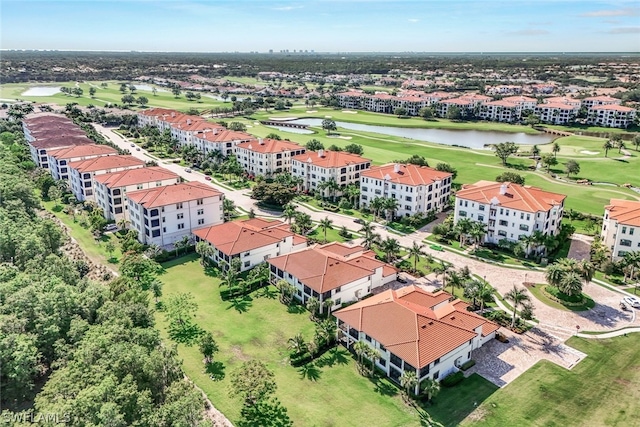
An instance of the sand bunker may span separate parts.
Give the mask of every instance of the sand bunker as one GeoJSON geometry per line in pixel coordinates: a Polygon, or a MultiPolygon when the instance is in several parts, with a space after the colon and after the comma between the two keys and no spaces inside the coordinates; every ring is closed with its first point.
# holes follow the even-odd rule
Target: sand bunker
{"type": "Polygon", "coordinates": [[[592,155],[596,155],[600,153],[598,152],[597,152],[586,150],[581,150],[580,152],[581,154],[592,155]]]}
{"type": "Polygon", "coordinates": [[[61,87],[37,86],[35,87],[31,87],[21,94],[21,96],[52,96],[60,92],[61,87]]]}
{"type": "Polygon", "coordinates": [[[327,116],[323,116],[328,119],[332,118],[333,117],[329,115],[325,115],[327,116]]]}
{"type": "Polygon", "coordinates": [[[342,113],[355,114],[359,113],[357,111],[343,110],[342,109],[342,113]]]}
{"type": "Polygon", "coordinates": [[[313,113],[317,113],[317,110],[308,110],[305,112],[310,114],[313,113]]]}

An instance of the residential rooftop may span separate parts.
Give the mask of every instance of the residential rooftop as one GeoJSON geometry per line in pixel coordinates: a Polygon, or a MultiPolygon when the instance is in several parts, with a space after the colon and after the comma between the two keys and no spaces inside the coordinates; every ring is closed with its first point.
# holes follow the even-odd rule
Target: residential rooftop
{"type": "Polygon", "coordinates": [[[489,181],[479,181],[473,184],[463,185],[462,189],[456,193],[456,197],[461,199],[474,201],[479,203],[496,205],[501,207],[534,213],[541,211],[547,211],[562,204],[567,195],[545,191],[539,188],[511,183],[504,183],[489,181]]]}
{"type": "Polygon", "coordinates": [[[345,152],[322,150],[316,151],[307,151],[303,154],[295,156],[291,159],[325,168],[334,168],[347,166],[357,164],[371,162],[371,160],[362,157],[358,155],[345,152]]]}
{"type": "Polygon", "coordinates": [[[100,171],[127,167],[144,166],[145,162],[130,155],[116,155],[112,156],[106,156],[71,162],[69,165],[70,168],[75,169],[82,173],[100,171]]]}
{"type": "Polygon", "coordinates": [[[305,148],[294,142],[267,138],[252,140],[252,141],[237,143],[238,148],[246,149],[254,152],[263,153],[277,153],[289,151],[294,151],[305,148]]]}
{"type": "Polygon", "coordinates": [[[640,201],[633,201],[617,199],[611,199],[609,204],[604,208],[609,211],[609,217],[617,221],[619,224],[631,226],[640,226],[640,201]]]}
{"type": "Polygon", "coordinates": [[[94,180],[110,188],[124,187],[134,185],[151,182],[155,182],[172,179],[176,179],[180,176],[165,168],[155,166],[153,167],[149,167],[133,169],[99,175],[94,178],[94,180]]]}
{"type": "Polygon", "coordinates": [[[411,164],[389,164],[381,166],[375,166],[362,172],[360,176],[377,179],[410,186],[429,185],[435,182],[439,182],[453,175],[448,172],[443,172],[424,166],[419,166],[411,164]]]}
{"type": "Polygon", "coordinates": [[[142,205],[147,209],[185,202],[212,197],[222,196],[222,193],[208,185],[198,182],[192,182],[188,183],[181,183],[168,186],[153,188],[154,189],[141,190],[127,193],[128,199],[142,205]]]}

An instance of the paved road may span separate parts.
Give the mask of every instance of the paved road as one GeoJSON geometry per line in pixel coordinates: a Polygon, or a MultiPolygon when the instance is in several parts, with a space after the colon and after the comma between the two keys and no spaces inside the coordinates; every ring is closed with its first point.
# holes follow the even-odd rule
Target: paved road
{"type": "MultiPolygon", "coordinates": [[[[540,328],[552,334],[569,337],[579,324],[581,331],[603,331],[621,328],[627,326],[640,326],[640,316],[632,316],[630,312],[625,312],[619,309],[619,302],[622,295],[604,287],[592,283],[585,286],[585,290],[597,303],[594,309],[583,312],[574,312],[556,309],[544,304],[531,295],[535,315],[541,322],[540,328]]],[[[424,251],[459,268],[467,264],[472,273],[484,278],[503,295],[515,285],[522,286],[523,282],[545,283],[544,272],[539,270],[518,270],[471,259],[459,254],[447,251],[441,252],[433,250],[426,245],[424,251]]],[[[229,190],[205,179],[203,174],[196,172],[186,173],[185,168],[176,164],[159,160],[158,163],[181,176],[186,180],[203,182],[212,186],[222,192],[238,206],[248,211],[253,208],[258,215],[273,216],[270,212],[263,211],[255,205],[255,201],[248,196],[249,190],[229,190]]],[[[336,228],[346,227],[357,232],[359,226],[353,222],[353,218],[345,215],[323,211],[318,213],[303,206],[299,206],[297,210],[309,214],[315,222],[326,217],[330,218],[336,228]]],[[[154,160],[145,150],[136,151],[127,140],[108,128],[95,124],[95,128],[102,134],[121,148],[131,150],[132,155],[145,161],[154,160]]],[[[376,224],[378,233],[384,238],[389,237],[396,238],[403,247],[411,247],[415,241],[421,242],[430,234],[423,230],[404,236],[389,232],[380,224],[376,224]]]]}

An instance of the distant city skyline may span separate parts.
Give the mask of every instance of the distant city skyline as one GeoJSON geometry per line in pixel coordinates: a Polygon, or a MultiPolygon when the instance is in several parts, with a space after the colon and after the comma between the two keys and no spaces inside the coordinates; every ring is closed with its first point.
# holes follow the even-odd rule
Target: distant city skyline
{"type": "Polygon", "coordinates": [[[521,0],[497,1],[452,0],[447,1],[315,0],[289,2],[230,0],[181,2],[136,0],[108,1],[62,1],[2,0],[0,24],[0,49],[180,52],[279,52],[284,50],[327,52],[640,52],[640,8],[637,1],[588,1],[558,0],[525,1],[521,0]]]}

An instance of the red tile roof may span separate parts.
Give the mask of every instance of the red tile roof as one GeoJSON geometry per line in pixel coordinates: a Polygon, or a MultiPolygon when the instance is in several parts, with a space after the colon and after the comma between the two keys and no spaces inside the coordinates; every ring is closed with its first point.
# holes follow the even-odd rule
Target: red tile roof
{"type": "Polygon", "coordinates": [[[239,254],[281,242],[286,238],[292,236],[298,237],[298,244],[302,243],[307,240],[302,236],[298,236],[290,231],[290,226],[278,220],[268,220],[255,218],[246,220],[238,220],[196,230],[193,233],[200,238],[206,241],[225,254],[229,256],[239,254]]]}
{"type": "Polygon", "coordinates": [[[93,172],[113,169],[127,167],[144,167],[145,162],[129,155],[117,155],[113,156],[107,156],[72,162],[68,165],[71,169],[75,169],[82,173],[87,172],[93,172]]]}
{"type": "Polygon", "coordinates": [[[57,159],[61,159],[91,156],[104,155],[117,154],[117,150],[107,145],[91,144],[86,145],[72,146],[59,149],[51,150],[47,152],[48,155],[57,159]]]}
{"type": "Polygon", "coordinates": [[[362,172],[360,176],[376,179],[388,181],[395,183],[412,186],[424,185],[428,185],[447,178],[453,175],[447,172],[441,172],[431,168],[427,167],[410,164],[390,164],[371,168],[362,172]],[[396,166],[399,170],[396,172],[396,166]]]}
{"type": "Polygon", "coordinates": [[[335,316],[352,327],[367,334],[383,345],[391,352],[417,368],[424,367],[467,343],[478,335],[475,329],[481,327],[481,335],[486,336],[498,329],[498,325],[466,310],[467,304],[459,304],[455,301],[448,303],[453,298],[450,294],[440,291],[431,293],[414,286],[410,286],[397,290],[388,290],[335,312],[335,316]]]}
{"type": "Polygon", "coordinates": [[[173,172],[161,167],[149,167],[133,169],[99,175],[95,177],[95,181],[99,182],[110,188],[123,187],[145,183],[174,179],[178,180],[179,176],[173,172]]]}
{"type": "Polygon", "coordinates": [[[236,147],[260,153],[276,153],[290,151],[294,151],[305,148],[296,143],[288,141],[279,140],[264,138],[266,139],[260,139],[238,143],[236,147]]]}
{"type": "Polygon", "coordinates": [[[471,200],[481,203],[490,204],[493,202],[502,207],[529,212],[547,211],[554,207],[562,204],[566,196],[561,194],[548,192],[538,188],[529,186],[524,186],[512,183],[503,183],[488,181],[479,181],[473,184],[465,185],[456,193],[456,197],[466,200],[471,200]],[[502,185],[506,185],[506,194],[500,194],[502,185]]]}
{"type": "Polygon", "coordinates": [[[633,201],[617,199],[611,199],[609,205],[605,207],[609,212],[609,217],[617,221],[619,224],[631,226],[640,226],[640,201],[633,201]]]}
{"type": "Polygon", "coordinates": [[[609,104],[607,105],[596,105],[592,107],[591,108],[592,111],[597,111],[601,110],[610,111],[608,110],[614,111],[628,113],[636,111],[634,108],[613,104],[609,104]]]}
{"type": "Polygon", "coordinates": [[[82,145],[95,144],[95,142],[87,137],[83,135],[57,135],[55,136],[39,139],[29,142],[30,145],[37,149],[59,148],[73,146],[78,145],[82,145]]]}
{"type": "Polygon", "coordinates": [[[371,162],[371,160],[362,157],[358,155],[345,152],[340,152],[325,150],[318,151],[307,151],[303,154],[295,156],[291,159],[306,163],[310,163],[316,166],[327,168],[336,168],[356,164],[371,162]],[[321,152],[323,156],[319,156],[321,152]]]}
{"type": "Polygon", "coordinates": [[[126,193],[128,198],[138,204],[142,205],[146,208],[151,208],[164,206],[184,202],[212,197],[222,196],[222,193],[208,185],[197,182],[192,182],[188,183],[182,183],[169,186],[159,187],[151,189],[126,193]]]}
{"type": "Polygon", "coordinates": [[[225,129],[223,130],[218,130],[214,129],[214,130],[201,133],[194,135],[194,137],[215,143],[220,143],[236,141],[248,141],[256,138],[251,135],[243,132],[234,131],[225,129]]]}

